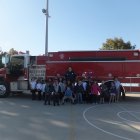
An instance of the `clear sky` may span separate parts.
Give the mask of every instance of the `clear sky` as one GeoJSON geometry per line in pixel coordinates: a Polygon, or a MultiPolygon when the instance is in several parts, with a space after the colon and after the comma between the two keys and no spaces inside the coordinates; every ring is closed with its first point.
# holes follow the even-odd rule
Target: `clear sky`
{"type": "MultiPolygon", "coordinates": [[[[48,51],[56,51],[81,50],[98,50],[102,45],[108,38],[121,37],[125,42],[130,41],[132,45],[136,45],[136,49],[140,49],[140,0],[49,0],[49,13],[51,17],[49,19],[49,29],[48,34],[49,38],[48,42],[48,51]]],[[[29,50],[31,55],[39,55],[45,53],[45,16],[42,12],[42,8],[46,8],[46,0],[0,0],[0,46],[2,49],[2,51],[9,51],[9,49],[13,48],[18,51],[24,51],[29,50]]]]}

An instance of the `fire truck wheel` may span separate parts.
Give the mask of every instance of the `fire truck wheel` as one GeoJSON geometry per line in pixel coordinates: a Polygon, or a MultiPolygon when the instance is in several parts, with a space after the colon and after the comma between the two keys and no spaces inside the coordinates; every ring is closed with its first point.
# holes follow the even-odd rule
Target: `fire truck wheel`
{"type": "Polygon", "coordinates": [[[9,94],[8,90],[9,92],[8,88],[9,89],[7,85],[5,84],[7,83],[1,82],[0,83],[0,98],[7,97],[9,94]]]}

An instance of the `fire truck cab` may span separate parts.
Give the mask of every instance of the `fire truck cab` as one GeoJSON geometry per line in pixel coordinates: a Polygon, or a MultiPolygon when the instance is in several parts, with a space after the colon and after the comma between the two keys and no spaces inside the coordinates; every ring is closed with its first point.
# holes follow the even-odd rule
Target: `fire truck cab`
{"type": "Polygon", "coordinates": [[[12,92],[28,92],[30,88],[29,85],[30,80],[34,77],[38,78],[45,79],[45,73],[46,73],[45,69],[45,65],[37,65],[36,62],[36,56],[31,56],[28,54],[19,54],[15,55],[11,55],[13,56],[7,55],[3,56],[2,59],[2,63],[4,64],[4,68],[1,68],[0,71],[0,97],[6,97],[12,92]]]}

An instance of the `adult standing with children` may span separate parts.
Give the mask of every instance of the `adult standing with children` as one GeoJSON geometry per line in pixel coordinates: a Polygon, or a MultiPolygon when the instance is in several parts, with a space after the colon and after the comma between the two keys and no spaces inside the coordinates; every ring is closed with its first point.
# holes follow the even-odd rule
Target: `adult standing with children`
{"type": "Polygon", "coordinates": [[[109,104],[115,102],[116,100],[116,90],[115,83],[116,82],[112,81],[110,86],[109,93],[110,93],[109,104]]]}
{"type": "Polygon", "coordinates": [[[114,82],[116,89],[116,102],[120,101],[119,100],[120,94],[120,90],[121,84],[117,77],[114,78],[114,82]]]}

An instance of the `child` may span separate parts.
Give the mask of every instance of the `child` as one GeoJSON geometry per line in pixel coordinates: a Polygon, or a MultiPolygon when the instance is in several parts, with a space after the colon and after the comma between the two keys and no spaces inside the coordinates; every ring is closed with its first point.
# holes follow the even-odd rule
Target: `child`
{"type": "Polygon", "coordinates": [[[81,80],[79,80],[75,88],[76,96],[77,103],[83,103],[83,98],[84,90],[83,85],[81,80]]]}
{"type": "Polygon", "coordinates": [[[34,78],[32,78],[30,83],[30,87],[32,95],[32,100],[35,100],[36,98],[36,79],[34,78]]]}
{"type": "Polygon", "coordinates": [[[52,94],[52,98],[54,106],[55,106],[55,104],[59,105],[60,96],[61,90],[58,80],[59,79],[54,79],[54,83],[53,84],[55,92],[52,94]]]}
{"type": "Polygon", "coordinates": [[[41,94],[42,90],[42,84],[40,79],[37,80],[36,89],[38,93],[38,100],[41,100],[42,98],[41,94]]]}
{"type": "Polygon", "coordinates": [[[71,99],[72,101],[72,103],[74,103],[73,92],[69,86],[67,86],[65,92],[64,96],[62,100],[62,104],[64,104],[66,98],[67,99],[71,99]]]}
{"type": "Polygon", "coordinates": [[[49,79],[48,82],[46,80],[45,91],[45,98],[44,105],[47,105],[47,102],[49,106],[51,103],[52,93],[56,92],[55,91],[53,84],[52,79],[49,79]]]}
{"type": "Polygon", "coordinates": [[[104,98],[108,91],[108,89],[106,85],[105,86],[104,82],[103,80],[100,86],[101,91],[100,98],[100,103],[104,103],[104,98]]]}
{"type": "Polygon", "coordinates": [[[99,85],[98,85],[97,81],[94,81],[94,82],[91,87],[91,94],[92,101],[93,103],[93,100],[96,105],[99,101],[99,94],[101,90],[100,89],[99,85]]]}

